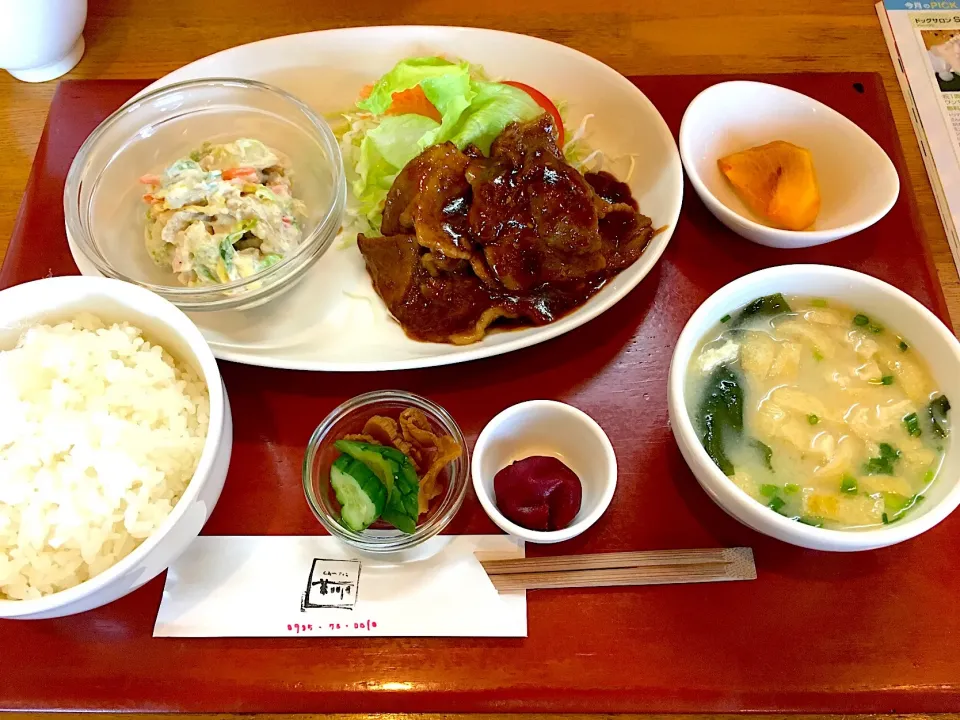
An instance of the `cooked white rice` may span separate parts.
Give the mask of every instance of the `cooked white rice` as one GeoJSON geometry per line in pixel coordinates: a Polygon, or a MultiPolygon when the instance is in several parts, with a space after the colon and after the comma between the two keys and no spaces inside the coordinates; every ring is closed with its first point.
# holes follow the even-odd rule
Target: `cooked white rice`
{"type": "Polygon", "coordinates": [[[0,352],[0,598],[29,599],[64,590],[99,574],[127,555],[164,522],[185,489],[198,465],[209,423],[209,399],[206,386],[193,370],[175,361],[164,349],[145,340],[140,330],[125,323],[106,326],[97,317],[87,314],[55,326],[37,325],[24,332],[15,349],[0,352]]]}

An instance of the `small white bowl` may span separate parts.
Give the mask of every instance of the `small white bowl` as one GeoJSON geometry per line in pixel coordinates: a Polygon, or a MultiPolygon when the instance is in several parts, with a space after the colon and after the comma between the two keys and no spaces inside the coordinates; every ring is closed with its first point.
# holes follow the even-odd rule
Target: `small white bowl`
{"type": "Polygon", "coordinates": [[[79,312],[90,312],[107,323],[125,321],[143,330],[146,337],[162,346],[181,362],[190,365],[208,385],[210,408],[208,433],[195,474],[175,507],[157,530],[128,555],[107,570],[72,588],[36,599],[26,600],[0,600],[0,618],[25,618],[36,619],[66,616],[103,606],[135,590],[165,570],[197,536],[212,512],[224,485],[232,449],[232,418],[228,400],[214,356],[195,325],[179,309],[163,298],[135,285],[111,279],[86,277],[55,277],[18,285],[0,292],[0,349],[12,348],[25,328],[37,322],[57,322],[70,319],[79,312]]]}
{"type": "Polygon", "coordinates": [[[741,277],[710,296],[693,314],[678,339],[671,362],[668,383],[668,407],[671,426],[684,459],[707,494],[730,515],[754,530],[799,547],[835,551],[854,551],[874,549],[899,543],[929,530],[960,505],[960,443],[955,439],[960,426],[948,437],[943,464],[939,476],[925,495],[925,500],[897,523],[861,530],[838,530],[813,527],[788,519],[756,501],[723,474],[703,448],[688,412],[685,396],[686,374],[690,359],[707,332],[717,324],[721,318],[758,297],[778,292],[832,299],[861,310],[893,331],[901,332],[912,349],[925,360],[939,389],[949,398],[960,398],[960,343],[950,330],[921,303],[893,286],[867,275],[836,267],[816,265],[792,265],[766,269],[741,277]]]}
{"type": "Polygon", "coordinates": [[[482,431],[475,445],[472,463],[473,486],[482,506],[493,522],[505,532],[530,542],[547,544],[565,541],[579,535],[595,523],[610,504],[616,487],[617,467],[614,450],[602,428],[589,416],[575,407],[556,401],[536,400],[513,405],[495,416],[482,431]],[[582,501],[580,510],[570,525],[564,529],[552,531],[538,531],[526,529],[508,520],[498,509],[495,502],[494,477],[498,471],[515,461],[537,455],[558,458],[579,476],[582,486],[582,501]]]}
{"type": "Polygon", "coordinates": [[[689,105],[682,120],[679,136],[679,149],[684,168],[697,193],[708,208],[724,225],[743,237],[759,244],[779,248],[800,248],[822,244],[848,236],[874,224],[890,210],[898,196],[900,183],[895,167],[881,147],[857,125],[831,108],[800,93],[770,84],[744,81],[718,83],[701,92],[689,105]],[[774,141],[783,140],[811,150],[821,195],[821,209],[812,227],[803,231],[784,230],[768,226],[745,206],[718,168],[717,160],[727,155],[774,141]]]}

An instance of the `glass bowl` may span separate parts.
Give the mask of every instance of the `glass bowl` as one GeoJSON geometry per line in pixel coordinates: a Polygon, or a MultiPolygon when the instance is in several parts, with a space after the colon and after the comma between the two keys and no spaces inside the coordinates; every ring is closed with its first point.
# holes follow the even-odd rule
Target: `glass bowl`
{"type": "Polygon", "coordinates": [[[315,430],[308,444],[302,471],[304,490],[308,504],[316,517],[332,536],[351,546],[372,553],[392,553],[410,550],[442,531],[450,522],[461,506],[469,483],[469,455],[459,426],[444,409],[425,398],[401,390],[385,390],[363,394],[345,402],[330,413],[315,430]],[[464,448],[461,456],[452,462],[440,476],[444,482],[444,492],[433,500],[427,513],[421,515],[414,534],[405,534],[393,528],[378,529],[379,523],[361,532],[355,532],[343,526],[339,518],[339,505],[330,486],[329,470],[339,453],[333,443],[346,434],[359,433],[367,420],[374,415],[386,415],[396,418],[405,408],[419,408],[436,429],[453,437],[464,448]]]}
{"type": "Polygon", "coordinates": [[[339,145],[327,123],[302,102],[279,88],[251,80],[215,78],[175,83],[133,99],[102,122],[82,145],[69,170],[64,191],[64,211],[67,234],[78,250],[102,275],[137,284],[158,294],[187,311],[239,309],[257,306],[291,288],[329,247],[340,228],[347,191],[339,145]],[[143,174],[160,172],[171,163],[198,148],[205,141],[228,142],[241,137],[255,138],[286,155],[292,164],[294,196],[302,200],[306,208],[301,245],[284,259],[252,276],[225,284],[200,287],[183,287],[172,272],[158,267],[148,255],[144,243],[145,211],[139,179],[143,174]]]}

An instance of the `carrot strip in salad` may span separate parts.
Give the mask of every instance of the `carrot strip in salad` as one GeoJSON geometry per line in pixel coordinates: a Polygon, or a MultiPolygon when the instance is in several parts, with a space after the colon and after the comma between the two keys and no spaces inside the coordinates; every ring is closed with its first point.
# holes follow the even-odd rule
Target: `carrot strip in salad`
{"type": "Polygon", "coordinates": [[[442,119],[440,112],[427,98],[422,87],[418,86],[402,91],[393,93],[392,102],[385,114],[390,115],[416,114],[427,117],[439,123],[442,119]]]}
{"type": "Polygon", "coordinates": [[[237,167],[222,170],[221,175],[223,180],[227,181],[238,178],[257,178],[257,170],[252,167],[237,167]]]}
{"type": "MultiPolygon", "coordinates": [[[[434,120],[438,122],[442,122],[441,114],[437,109],[427,98],[421,86],[417,85],[409,89],[392,93],[391,104],[384,114],[396,116],[407,114],[418,114],[434,120]]],[[[359,94],[361,100],[368,98],[372,92],[374,85],[369,84],[362,87],[359,94]]]]}

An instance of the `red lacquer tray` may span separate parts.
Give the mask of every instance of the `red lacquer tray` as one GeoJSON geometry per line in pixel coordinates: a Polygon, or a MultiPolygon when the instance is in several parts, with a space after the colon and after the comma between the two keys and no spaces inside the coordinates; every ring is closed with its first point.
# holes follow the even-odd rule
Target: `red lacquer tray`
{"type": "MultiPolygon", "coordinates": [[[[528,548],[529,554],[747,545],[754,548],[759,578],[755,582],[637,588],[542,591],[529,594],[529,639],[395,639],[383,638],[153,639],[151,632],[163,585],[162,577],[112,605],[76,617],[47,621],[0,621],[0,706],[13,709],[97,709],[161,711],[702,711],[765,710],[855,712],[960,710],[960,518],[953,517],[920,538],[881,551],[843,555],[800,550],[752,532],[724,514],[699,488],[677,450],[667,423],[666,380],[671,351],[683,324],[699,303],[720,286],[761,266],[815,261],[858,269],[897,285],[946,318],[944,302],[922,236],[897,136],[879,77],[868,73],[766,77],[819,99],[858,123],[890,153],[902,178],[901,197],[886,219],[859,235],[823,247],[800,251],[767,250],[736,237],[714,220],[688,186],[678,229],[661,262],[631,295],[593,322],[547,344],[491,359],[425,371],[333,375],[222,365],[236,423],[233,463],[223,494],[205,534],[321,534],[303,498],[299,471],[305,445],[316,424],[341,400],[365,391],[395,386],[428,395],[455,415],[471,445],[486,421],[509,404],[533,398],[558,398],[577,405],[600,421],[616,448],[621,469],[617,493],[609,510],[590,532],[561,546],[528,548]]],[[[63,231],[62,193],[66,171],[80,143],[95,125],[143,84],[134,82],[62,83],[52,106],[1,278],[0,287],[47,275],[74,273],[63,231]]],[[[717,77],[634,78],[676,131],[685,106],[717,77]]],[[[471,492],[448,533],[496,533],[471,492]]]]}

